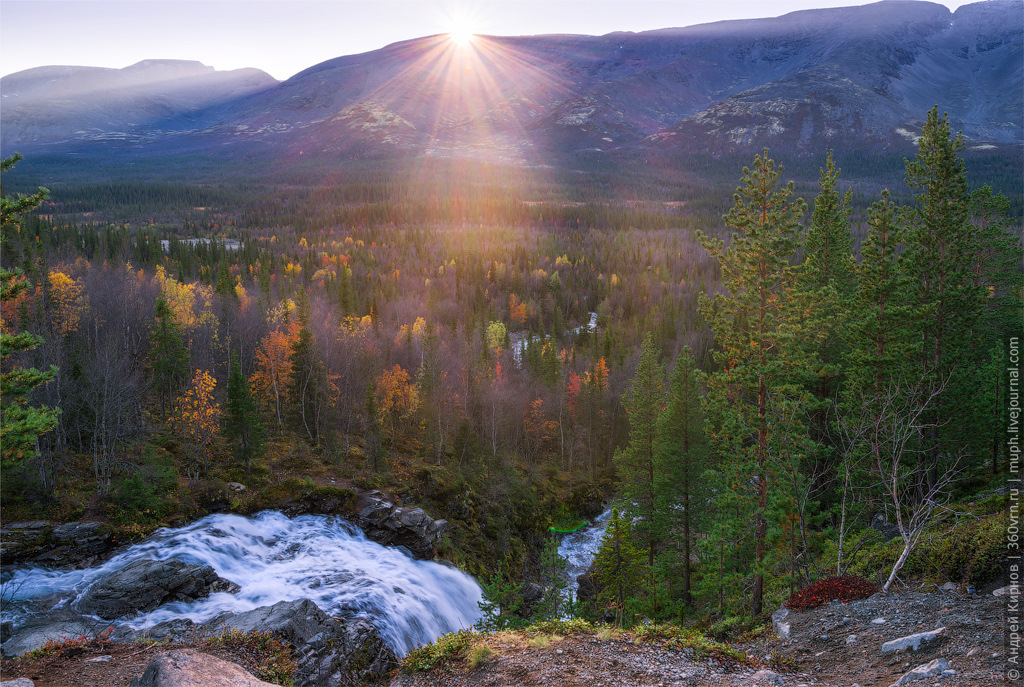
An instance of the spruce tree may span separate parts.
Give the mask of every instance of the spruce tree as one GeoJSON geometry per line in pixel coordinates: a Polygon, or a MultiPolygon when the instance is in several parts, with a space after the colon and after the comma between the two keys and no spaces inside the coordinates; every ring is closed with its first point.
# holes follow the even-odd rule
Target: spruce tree
{"type": "Polygon", "coordinates": [[[691,557],[695,551],[698,519],[706,512],[701,476],[707,464],[707,446],[701,402],[703,374],[698,368],[689,347],[684,347],[677,358],[665,409],[658,418],[658,433],[655,457],[655,524],[665,538],[676,544],[678,551],[667,552],[673,565],[678,560],[682,563],[681,597],[685,606],[692,604],[691,557]]]}
{"type": "Polygon", "coordinates": [[[972,203],[961,153],[966,145],[962,135],[953,136],[946,113],[939,117],[937,105],[929,112],[919,140],[916,158],[906,163],[906,182],[916,195],[916,204],[909,209],[905,264],[914,281],[916,301],[921,307],[933,309],[925,324],[920,361],[922,372],[931,376],[936,384],[945,384],[945,390],[932,414],[927,440],[929,456],[921,455],[921,461],[931,460],[930,480],[935,481],[941,453],[939,426],[946,426],[946,435],[963,428],[972,413],[970,400],[972,390],[976,386],[972,334],[979,324],[985,302],[986,290],[972,279],[970,268],[979,248],[978,228],[970,221],[972,203]]]}
{"type": "Polygon", "coordinates": [[[153,382],[159,396],[162,414],[166,416],[173,411],[174,400],[189,380],[189,357],[176,318],[165,297],[161,294],[156,301],[154,313],[156,323],[151,339],[150,361],[153,373],[153,382]]]}
{"type": "Polygon", "coordinates": [[[832,463],[831,456],[838,442],[829,428],[828,408],[838,396],[845,374],[845,361],[849,348],[848,335],[852,302],[856,287],[849,220],[851,191],[841,197],[837,187],[840,174],[830,151],[825,168],[820,172],[819,192],[814,201],[811,225],[805,234],[804,249],[805,259],[798,272],[798,288],[794,296],[798,303],[793,310],[799,325],[798,330],[808,333],[809,354],[816,356],[819,363],[805,383],[815,399],[809,408],[811,437],[820,445],[815,454],[814,472],[821,472],[832,463]]]}
{"type": "Polygon", "coordinates": [[[659,537],[656,496],[655,496],[659,419],[665,399],[663,366],[658,362],[651,334],[646,334],[642,345],[640,358],[633,382],[622,403],[629,417],[629,438],[626,446],[616,451],[613,460],[622,481],[621,490],[625,515],[631,519],[640,518],[634,528],[636,535],[646,552],[649,566],[652,571],[659,537]]]}
{"type": "Polygon", "coordinates": [[[223,431],[226,437],[233,443],[235,456],[243,463],[246,472],[250,472],[252,459],[260,455],[263,449],[264,429],[259,416],[259,410],[251,394],[248,382],[242,374],[237,351],[232,351],[231,355],[223,431]]]}
{"type": "Polygon", "coordinates": [[[620,625],[629,618],[637,596],[642,596],[643,582],[645,575],[643,563],[644,554],[633,544],[631,533],[631,523],[628,518],[620,517],[618,508],[613,508],[612,516],[594,560],[595,578],[599,592],[599,599],[612,604],[615,609],[617,619],[620,625]]]}

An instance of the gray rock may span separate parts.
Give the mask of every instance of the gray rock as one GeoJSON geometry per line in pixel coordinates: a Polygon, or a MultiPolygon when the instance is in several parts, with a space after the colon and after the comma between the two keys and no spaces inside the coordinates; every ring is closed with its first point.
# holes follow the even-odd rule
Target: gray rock
{"type": "Polygon", "coordinates": [[[204,635],[219,634],[230,630],[272,632],[295,649],[298,666],[294,681],[301,687],[347,684],[356,677],[365,682],[374,682],[398,665],[396,658],[372,625],[362,619],[338,619],[328,616],[308,598],[285,602],[239,614],[222,616],[203,625],[200,630],[204,635]]]}
{"type": "Polygon", "coordinates": [[[906,650],[915,652],[929,649],[941,643],[945,640],[945,626],[934,630],[906,636],[884,643],[881,648],[881,652],[884,653],[906,650]]]}
{"type": "Polygon", "coordinates": [[[138,612],[146,612],[170,601],[191,601],[205,597],[215,591],[236,591],[239,587],[219,577],[211,566],[191,564],[175,559],[160,561],[141,559],[102,577],[84,592],[77,605],[80,612],[108,619],[114,619],[138,612]]]}
{"type": "Polygon", "coordinates": [[[177,650],[158,655],[150,662],[142,675],[131,682],[130,687],[272,687],[272,684],[257,679],[238,665],[195,650],[177,650]]]}
{"type": "Polygon", "coordinates": [[[992,593],[993,596],[999,597],[1009,595],[1020,595],[1020,585],[1008,585],[995,590],[992,593]]]}
{"type": "Polygon", "coordinates": [[[227,488],[234,492],[242,492],[246,490],[246,485],[236,482],[228,482],[226,484],[227,488]]]}
{"type": "Polygon", "coordinates": [[[959,587],[956,583],[951,582],[947,582],[941,586],[940,590],[944,592],[956,592],[959,587]]]}
{"type": "Polygon", "coordinates": [[[365,620],[353,618],[339,622],[342,631],[332,633],[326,632],[315,637],[297,651],[298,668],[294,677],[299,687],[333,687],[340,684],[376,684],[388,673],[398,666],[397,659],[371,624],[365,620]]]}
{"type": "Polygon", "coordinates": [[[33,681],[27,678],[16,678],[18,679],[4,681],[0,681],[0,687],[34,687],[33,681]]]}
{"type": "Polygon", "coordinates": [[[877,625],[882,625],[886,623],[886,619],[881,617],[872,620],[870,624],[877,625]]]}
{"type": "Polygon", "coordinates": [[[112,661],[112,655],[103,655],[95,657],[87,659],[86,658],[86,662],[95,663],[108,663],[112,661]]]}
{"type": "Polygon", "coordinates": [[[920,665],[905,674],[889,687],[897,687],[921,680],[942,675],[944,671],[949,669],[946,659],[940,658],[932,661],[927,664],[920,665]]]}
{"type": "Polygon", "coordinates": [[[47,521],[26,521],[22,522],[6,523],[0,531],[0,563],[9,563],[24,560],[41,553],[46,550],[52,530],[52,524],[47,521]]]}
{"type": "Polygon", "coordinates": [[[206,635],[223,633],[233,630],[245,633],[253,631],[272,632],[291,645],[297,647],[304,645],[314,637],[323,633],[333,634],[338,631],[337,622],[323,612],[315,603],[308,599],[301,599],[293,601],[283,601],[276,604],[237,614],[225,614],[202,625],[201,632],[206,635]]]}
{"type": "Polygon", "coordinates": [[[787,621],[790,611],[784,608],[781,608],[773,613],[771,617],[773,628],[780,639],[786,640],[790,638],[791,623],[787,621]]]}
{"type": "Polygon", "coordinates": [[[857,643],[858,635],[852,634],[847,637],[846,641],[846,645],[853,645],[857,643]]]}
{"type": "Polygon", "coordinates": [[[61,642],[85,636],[94,636],[95,631],[105,629],[104,627],[97,628],[83,621],[64,620],[66,621],[50,622],[24,627],[14,632],[13,636],[0,647],[3,655],[9,657],[16,657],[43,647],[50,641],[61,642]]]}
{"type": "Polygon", "coordinates": [[[433,520],[423,509],[412,507],[397,507],[378,493],[371,492],[360,496],[357,513],[356,523],[366,534],[369,539],[386,546],[404,546],[418,559],[430,559],[434,557],[439,540],[448,529],[448,523],[444,520],[433,520]]]}
{"type": "Polygon", "coordinates": [[[760,684],[783,685],[783,679],[780,675],[768,670],[762,669],[753,674],[750,679],[752,684],[760,684]]]}

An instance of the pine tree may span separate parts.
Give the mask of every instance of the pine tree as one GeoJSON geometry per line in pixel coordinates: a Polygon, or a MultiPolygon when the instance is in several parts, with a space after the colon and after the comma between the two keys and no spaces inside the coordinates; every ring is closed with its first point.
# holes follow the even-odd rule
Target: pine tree
{"type": "MultiPolygon", "coordinates": [[[[37,455],[38,437],[57,426],[59,410],[27,405],[27,397],[33,389],[54,379],[59,371],[53,366],[47,371],[12,365],[8,356],[34,349],[42,343],[42,339],[26,331],[15,334],[0,330],[0,360],[4,361],[0,377],[0,453],[3,469],[8,470],[37,455]]],[[[40,189],[37,193],[29,196],[6,197],[0,192],[0,250],[7,251],[18,228],[20,215],[39,206],[47,194],[46,189],[40,189]]],[[[13,300],[30,285],[16,270],[0,269],[0,302],[13,300]]],[[[0,162],[0,172],[8,171],[22,157],[17,154],[0,162]]]]}
{"type": "Polygon", "coordinates": [[[259,409],[250,392],[249,384],[242,374],[237,351],[232,351],[231,356],[223,430],[224,435],[233,443],[235,456],[242,462],[247,473],[251,470],[251,460],[262,453],[265,432],[259,417],[259,409]]]}
{"type": "Polygon", "coordinates": [[[682,584],[681,595],[684,605],[688,606],[692,603],[691,557],[696,551],[695,541],[698,518],[706,511],[700,477],[707,465],[707,446],[701,402],[701,389],[703,374],[698,368],[689,347],[683,347],[677,359],[665,408],[658,420],[658,434],[655,458],[655,501],[656,527],[668,538],[681,544],[681,552],[671,552],[672,563],[677,559],[682,562],[682,584]]]}
{"type": "Polygon", "coordinates": [[[754,616],[762,612],[768,535],[769,485],[771,479],[771,446],[784,444],[773,436],[772,395],[796,393],[791,381],[806,368],[807,337],[791,325],[790,303],[796,273],[790,262],[800,243],[800,219],[806,209],[803,200],[792,198],[793,182],[780,187],[780,172],[765,151],[754,159],[753,168],[743,168],[743,179],[724,222],[736,230],[728,246],[699,232],[700,243],[718,260],[727,293],[719,293],[713,300],[701,295],[701,314],[714,331],[717,348],[713,355],[722,369],[709,379],[709,405],[715,430],[712,435],[723,455],[735,456],[746,463],[747,479],[742,483],[753,487],[751,518],[754,524],[754,574],[751,609],[754,616]]]}

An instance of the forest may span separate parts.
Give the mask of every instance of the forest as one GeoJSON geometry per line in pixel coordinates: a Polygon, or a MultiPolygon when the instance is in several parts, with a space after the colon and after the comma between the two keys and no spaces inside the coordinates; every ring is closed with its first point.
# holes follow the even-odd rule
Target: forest
{"type": "Polygon", "coordinates": [[[268,192],[168,184],[79,184],[51,193],[19,186],[2,201],[2,498],[5,519],[102,517],[130,538],[224,507],[247,513],[335,483],[385,490],[455,524],[440,554],[483,581],[491,594],[544,574],[549,529],[572,529],[614,500],[617,509],[596,563],[597,596],[570,612],[632,623],[637,619],[764,618],[787,596],[822,577],[857,572],[889,588],[906,574],[933,575],[937,559],[978,585],[999,576],[1004,562],[999,493],[1009,464],[1009,353],[1022,337],[1021,200],[973,183],[962,138],[932,109],[914,157],[873,185],[848,183],[831,153],[814,160],[819,183],[798,189],[767,150],[744,162],[729,159],[733,197],[714,184],[688,184],[663,200],[653,193],[617,199],[598,190],[536,196],[485,185],[477,189],[373,179],[268,192]],[[891,543],[873,537],[878,519],[896,528],[891,543]],[[918,556],[941,533],[943,557],[918,556]],[[228,481],[249,485],[245,498],[229,496],[228,481]],[[972,511],[965,497],[987,497],[972,511]]]}

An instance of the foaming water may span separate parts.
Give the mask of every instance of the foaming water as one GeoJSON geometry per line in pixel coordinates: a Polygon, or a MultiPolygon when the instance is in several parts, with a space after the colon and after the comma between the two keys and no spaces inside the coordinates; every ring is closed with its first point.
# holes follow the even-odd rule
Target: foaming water
{"type": "Polygon", "coordinates": [[[600,546],[611,516],[610,508],[598,516],[592,524],[566,535],[562,540],[558,550],[558,555],[566,560],[565,574],[568,582],[567,592],[574,598],[578,587],[577,578],[588,570],[600,546]]]}
{"type": "Polygon", "coordinates": [[[81,571],[60,572],[36,568],[18,570],[4,586],[11,601],[0,616],[20,626],[47,599],[54,601],[53,608],[69,607],[95,579],[139,559],[175,559],[211,565],[220,576],[240,586],[237,594],[219,593],[192,603],[174,602],[123,622],[134,629],[146,629],[166,620],[187,619],[200,624],[226,612],[243,612],[282,601],[309,598],[329,615],[346,613],[371,621],[391,648],[403,655],[416,646],[430,642],[442,634],[470,626],[479,619],[480,586],[468,575],[438,563],[414,560],[402,549],[384,547],[368,540],[359,529],[344,521],[320,516],[304,516],[291,519],[279,513],[267,511],[251,518],[229,515],[211,515],[180,529],[163,529],[99,567],[81,571]]]}

